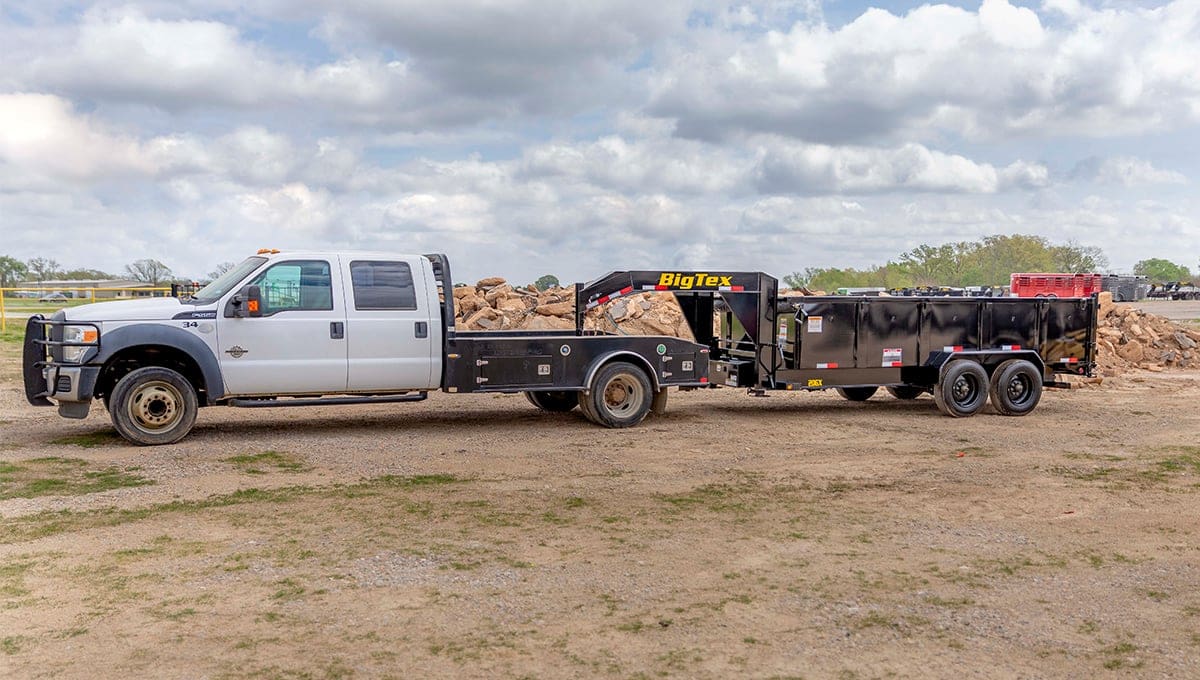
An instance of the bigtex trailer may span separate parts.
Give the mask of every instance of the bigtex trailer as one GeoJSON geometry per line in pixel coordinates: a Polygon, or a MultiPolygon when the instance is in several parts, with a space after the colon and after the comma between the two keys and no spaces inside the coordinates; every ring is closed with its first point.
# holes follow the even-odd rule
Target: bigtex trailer
{"type": "Polygon", "coordinates": [[[1044,387],[1065,387],[1058,374],[1090,375],[1095,365],[1097,298],[975,298],[851,296],[780,296],[776,279],[760,272],[615,272],[585,287],[580,294],[589,306],[613,296],[602,291],[615,289],[617,295],[637,290],[671,291],[677,297],[697,342],[709,348],[709,384],[742,387],[759,394],[767,390],[837,390],[845,399],[866,401],[882,386],[899,399],[913,399],[931,392],[940,411],[955,417],[975,415],[989,400],[1002,415],[1023,415],[1035,409],[1044,387]]]}
{"type": "Polygon", "coordinates": [[[777,280],[763,273],[618,271],[577,287],[574,330],[467,332],[456,330],[450,265],[446,256],[379,253],[261,251],[187,299],[161,298],[84,305],[29,319],[26,330],[23,369],[27,399],[37,406],[57,405],[63,417],[85,418],[94,399],[102,399],[119,434],[138,444],[175,443],[189,432],[202,406],[271,407],[417,401],[436,389],[451,393],[524,392],[534,405],[546,411],[580,410],[589,420],[607,427],[628,427],[665,408],[667,388],[743,387],[753,391],[835,389],[848,399],[865,400],[881,386],[903,399],[931,391],[940,409],[952,416],[972,415],[990,399],[998,412],[1018,416],[1035,408],[1044,386],[1058,386],[1057,373],[1089,374],[1093,365],[1096,329],[1095,299],[846,298],[780,297],[777,280]],[[674,293],[696,341],[664,336],[634,336],[583,329],[586,311],[643,289],[674,293]]]}

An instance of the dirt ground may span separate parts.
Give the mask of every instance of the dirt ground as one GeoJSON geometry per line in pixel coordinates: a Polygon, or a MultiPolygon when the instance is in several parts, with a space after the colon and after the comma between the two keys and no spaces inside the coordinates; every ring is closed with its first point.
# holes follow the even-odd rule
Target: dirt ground
{"type": "Polygon", "coordinates": [[[176,446],[137,449],[115,438],[102,407],[82,422],[24,405],[10,350],[0,377],[0,677],[807,677],[1195,677],[1200,664],[1200,441],[1200,371],[1135,374],[1092,388],[1050,392],[1030,417],[942,418],[928,397],[905,403],[880,395],[861,405],[827,394],[752,397],[731,389],[672,395],[669,413],[629,430],[600,430],[576,414],[542,415],[519,396],[436,396],[418,405],[263,410],[205,409],[193,434],[176,446]]]}

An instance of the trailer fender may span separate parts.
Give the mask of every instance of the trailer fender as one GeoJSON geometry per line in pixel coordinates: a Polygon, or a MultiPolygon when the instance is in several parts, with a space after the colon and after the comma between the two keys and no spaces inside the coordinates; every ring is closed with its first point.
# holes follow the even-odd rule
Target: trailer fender
{"type": "Polygon", "coordinates": [[[657,392],[660,388],[658,371],[654,369],[644,356],[629,350],[615,350],[600,355],[593,360],[586,373],[582,386],[585,391],[589,389],[596,374],[604,365],[618,359],[624,359],[644,369],[652,385],[653,390],[657,392]]]}
{"type": "Polygon", "coordinates": [[[990,372],[997,366],[1005,361],[1012,359],[1023,359],[1033,364],[1045,376],[1047,375],[1045,363],[1039,354],[1034,350],[970,350],[950,352],[932,352],[925,366],[937,368],[939,382],[944,375],[946,368],[951,361],[958,359],[972,360],[983,365],[990,372]]]}

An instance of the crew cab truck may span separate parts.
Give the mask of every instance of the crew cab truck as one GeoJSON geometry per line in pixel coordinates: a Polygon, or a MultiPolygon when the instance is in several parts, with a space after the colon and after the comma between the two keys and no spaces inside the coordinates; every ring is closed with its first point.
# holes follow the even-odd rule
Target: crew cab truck
{"type": "Polygon", "coordinates": [[[596,295],[605,290],[671,290],[678,299],[697,342],[709,347],[710,386],[741,387],[760,397],[770,390],[835,390],[847,400],[866,401],[882,387],[898,399],[914,399],[931,392],[938,408],[949,417],[976,415],[989,401],[1000,415],[1023,416],[1037,407],[1044,387],[1069,387],[1060,374],[1091,375],[1095,367],[1098,298],[1018,298],[838,296],[779,296],[777,280],[763,273],[682,274],[643,271],[613,273],[585,288],[589,306],[605,299],[596,295]]]}
{"type": "Polygon", "coordinates": [[[525,392],[533,404],[547,411],[568,411],[578,406],[587,418],[605,427],[627,427],[639,423],[652,409],[663,410],[668,387],[699,387],[707,383],[709,347],[674,337],[628,336],[583,330],[583,315],[577,313],[575,330],[472,332],[456,331],[450,262],[444,255],[400,255],[385,253],[302,253],[271,250],[250,257],[187,299],[163,298],[91,304],[58,311],[49,319],[36,316],[27,321],[23,360],[25,392],[32,405],[57,405],[62,417],[85,418],[93,399],[102,399],[118,432],[131,442],[147,445],[173,443],[188,434],[202,406],[271,407],[415,401],[438,389],[453,393],[525,392]]]}

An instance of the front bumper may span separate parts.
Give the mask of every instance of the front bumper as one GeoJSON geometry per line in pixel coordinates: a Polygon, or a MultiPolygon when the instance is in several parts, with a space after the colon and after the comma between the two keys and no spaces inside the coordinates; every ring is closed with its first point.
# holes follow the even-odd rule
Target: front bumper
{"type": "MultiPolygon", "coordinates": [[[[33,405],[50,406],[57,402],[60,415],[70,418],[83,418],[87,416],[100,370],[99,366],[60,363],[54,360],[53,350],[64,345],[86,343],[65,343],[61,341],[61,330],[54,327],[65,325],[61,319],[48,321],[36,314],[27,323],[23,352],[22,372],[27,400],[33,405]]],[[[98,347],[98,342],[85,345],[98,347]]]]}

